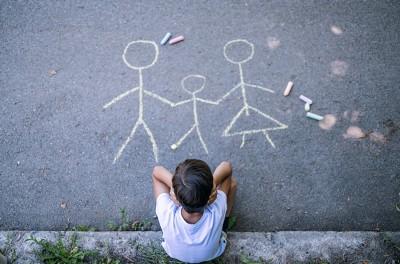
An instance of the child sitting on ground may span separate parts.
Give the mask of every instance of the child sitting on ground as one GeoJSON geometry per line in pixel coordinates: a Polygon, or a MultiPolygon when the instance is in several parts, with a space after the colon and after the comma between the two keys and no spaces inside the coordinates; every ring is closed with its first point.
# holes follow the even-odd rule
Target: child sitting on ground
{"type": "Polygon", "coordinates": [[[156,166],[153,171],[152,177],[156,202],[156,211],[163,234],[162,246],[170,257],[186,262],[194,263],[208,261],[220,256],[224,252],[226,245],[226,231],[236,192],[237,186],[236,180],[232,179],[232,168],[230,162],[222,162],[212,174],[210,167],[202,160],[188,159],[178,164],[174,176],[162,166],[156,166]]]}

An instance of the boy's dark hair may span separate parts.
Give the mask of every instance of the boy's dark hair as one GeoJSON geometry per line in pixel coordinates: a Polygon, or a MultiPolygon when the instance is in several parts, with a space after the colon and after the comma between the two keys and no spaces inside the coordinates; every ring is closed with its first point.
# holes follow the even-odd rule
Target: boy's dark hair
{"type": "Polygon", "coordinates": [[[172,179],[172,183],[175,193],[176,198],[185,210],[187,213],[202,212],[207,203],[213,187],[213,176],[210,167],[203,161],[195,159],[187,159],[179,164],[176,169],[172,179]]]}

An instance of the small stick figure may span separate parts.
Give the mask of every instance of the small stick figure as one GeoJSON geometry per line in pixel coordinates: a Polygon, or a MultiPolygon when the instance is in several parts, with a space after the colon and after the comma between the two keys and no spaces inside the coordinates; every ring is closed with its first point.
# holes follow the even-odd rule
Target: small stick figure
{"type": "Polygon", "coordinates": [[[242,96],[244,105],[240,111],[235,115],[231,122],[226,128],[223,133],[224,138],[225,137],[238,135],[242,135],[242,143],[240,147],[241,149],[244,145],[246,135],[258,133],[263,133],[270,144],[275,148],[274,144],[270,138],[267,132],[273,130],[285,129],[288,127],[282,123],[256,108],[249,105],[247,100],[246,93],[246,87],[256,88],[267,92],[274,93],[274,91],[270,89],[261,86],[249,84],[244,81],[242,65],[252,59],[254,52],[254,45],[246,40],[239,39],[237,40],[233,40],[225,44],[223,51],[225,56],[226,60],[239,66],[240,81],[238,85],[237,85],[222,97],[221,101],[222,100],[229,96],[233,92],[239,88],[241,88],[242,96]],[[230,132],[233,126],[241,115],[244,113],[246,118],[251,114],[250,110],[259,115],[271,121],[278,125],[273,127],[266,127],[259,129],[251,129],[234,132],[230,132]],[[242,60],[237,59],[233,59],[234,56],[228,56],[227,51],[228,47],[238,45],[247,45],[250,49],[250,54],[242,60]]]}
{"type": "Polygon", "coordinates": [[[153,152],[156,162],[158,162],[158,148],[154,137],[151,131],[146,123],[143,118],[143,113],[144,109],[143,104],[143,95],[145,94],[153,97],[171,106],[173,106],[172,102],[156,94],[149,91],[145,90],[143,86],[143,82],[142,71],[153,66],[157,61],[159,52],[158,47],[156,43],[152,41],[140,40],[131,42],[126,46],[124,50],[123,57],[124,62],[128,67],[139,71],[139,86],[125,92],[116,97],[108,103],[103,106],[105,109],[109,107],[125,97],[130,94],[137,91],[139,92],[139,116],[130,134],[120,148],[117,154],[114,159],[113,164],[117,161],[130,141],[133,137],[138,127],[142,125],[146,132],[152,144],[153,152]],[[153,61],[147,65],[141,66],[132,66],[136,64],[127,61],[126,54],[133,45],[149,45],[153,47],[155,52],[153,61]]]}
{"type": "Polygon", "coordinates": [[[197,111],[197,101],[209,104],[218,105],[219,101],[215,102],[196,97],[196,94],[204,89],[206,77],[201,75],[191,75],[186,77],[181,81],[182,87],[185,91],[192,95],[192,99],[187,100],[179,102],[174,104],[174,108],[176,106],[182,105],[186,103],[193,102],[193,108],[194,124],[175,144],[171,145],[171,148],[174,149],[178,148],[188,135],[193,132],[194,129],[196,129],[197,134],[202,145],[206,153],[208,154],[208,150],[206,145],[202,137],[200,132],[197,111]],[[188,83],[189,82],[196,83],[190,87],[188,83]],[[200,82],[199,85],[196,81],[200,82]]]}

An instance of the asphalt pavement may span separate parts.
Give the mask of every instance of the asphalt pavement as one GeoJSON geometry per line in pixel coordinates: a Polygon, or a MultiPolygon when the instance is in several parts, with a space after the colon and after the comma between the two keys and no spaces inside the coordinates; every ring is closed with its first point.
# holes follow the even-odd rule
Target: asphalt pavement
{"type": "Polygon", "coordinates": [[[400,146],[399,142],[400,112],[400,33],[400,1],[335,1],[0,1],[0,230],[61,230],[68,226],[88,225],[106,231],[108,221],[118,221],[120,208],[125,208],[131,220],[152,220],[157,231],[151,179],[152,168],[159,164],[173,171],[177,163],[187,158],[203,159],[214,169],[223,160],[232,162],[238,185],[237,197],[233,212],[238,218],[233,231],[385,231],[400,231],[400,146]],[[324,117],[322,122],[307,117],[300,94],[312,99],[311,112],[324,117]],[[159,43],[168,31],[173,37],[184,36],[184,40],[173,45],[159,43]],[[291,94],[285,97],[283,93],[289,81],[294,82],[291,94]]]}

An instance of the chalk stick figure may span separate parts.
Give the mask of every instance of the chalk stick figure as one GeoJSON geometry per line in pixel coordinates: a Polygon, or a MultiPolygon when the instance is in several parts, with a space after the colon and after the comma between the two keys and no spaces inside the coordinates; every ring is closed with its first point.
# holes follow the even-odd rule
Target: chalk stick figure
{"type": "Polygon", "coordinates": [[[114,159],[113,164],[116,162],[121,155],[128,144],[134,136],[137,129],[140,125],[142,125],[148,136],[152,144],[152,147],[155,160],[158,162],[158,148],[154,137],[150,129],[144,120],[143,117],[144,108],[143,103],[143,95],[145,94],[153,97],[171,106],[173,106],[172,102],[156,94],[149,91],[144,88],[143,83],[142,71],[153,66],[157,61],[159,52],[158,47],[156,43],[152,41],[143,40],[131,41],[125,48],[122,56],[124,63],[130,68],[139,71],[139,86],[138,86],[119,95],[103,106],[105,109],[109,107],[125,97],[130,94],[138,91],[139,95],[139,115],[138,119],[132,129],[130,134],[120,148],[114,159]],[[147,65],[141,65],[137,66],[134,62],[128,60],[126,56],[130,49],[138,48],[134,46],[149,46],[154,48],[154,60],[147,65]]]}
{"type": "Polygon", "coordinates": [[[241,149],[244,146],[246,134],[247,135],[258,133],[263,133],[270,144],[275,148],[274,144],[270,138],[267,131],[277,130],[281,129],[285,129],[288,127],[282,123],[256,108],[249,105],[247,100],[246,93],[248,87],[252,88],[256,88],[270,93],[274,93],[274,91],[270,89],[260,86],[247,83],[244,80],[242,65],[252,59],[254,52],[254,45],[246,40],[242,39],[238,39],[236,40],[232,40],[225,44],[223,51],[225,58],[230,62],[238,65],[239,69],[240,81],[236,86],[223,96],[221,100],[222,100],[229,96],[231,93],[240,88],[242,93],[243,104],[244,104],[240,111],[233,118],[229,125],[224,129],[223,136],[226,137],[240,135],[242,135],[242,143],[240,147],[241,149]],[[231,131],[234,124],[237,122],[238,118],[245,114],[245,118],[249,118],[250,113],[258,115],[270,121],[277,125],[272,127],[263,127],[259,129],[252,128],[247,130],[235,131],[236,132],[231,131]],[[238,49],[243,49],[243,46],[247,47],[249,50],[248,56],[241,59],[236,58],[238,54],[228,54],[230,49],[239,51],[238,49]]]}
{"type": "Polygon", "coordinates": [[[197,102],[199,102],[216,105],[219,103],[199,98],[195,95],[203,90],[205,85],[206,77],[201,75],[190,75],[186,77],[181,81],[182,88],[187,92],[192,95],[191,99],[175,103],[173,107],[187,103],[192,102],[193,104],[193,110],[194,124],[175,144],[171,145],[171,148],[174,149],[178,148],[188,135],[192,133],[195,128],[197,133],[197,134],[202,145],[206,153],[208,154],[208,150],[206,145],[202,137],[199,126],[197,111],[197,102]]]}

